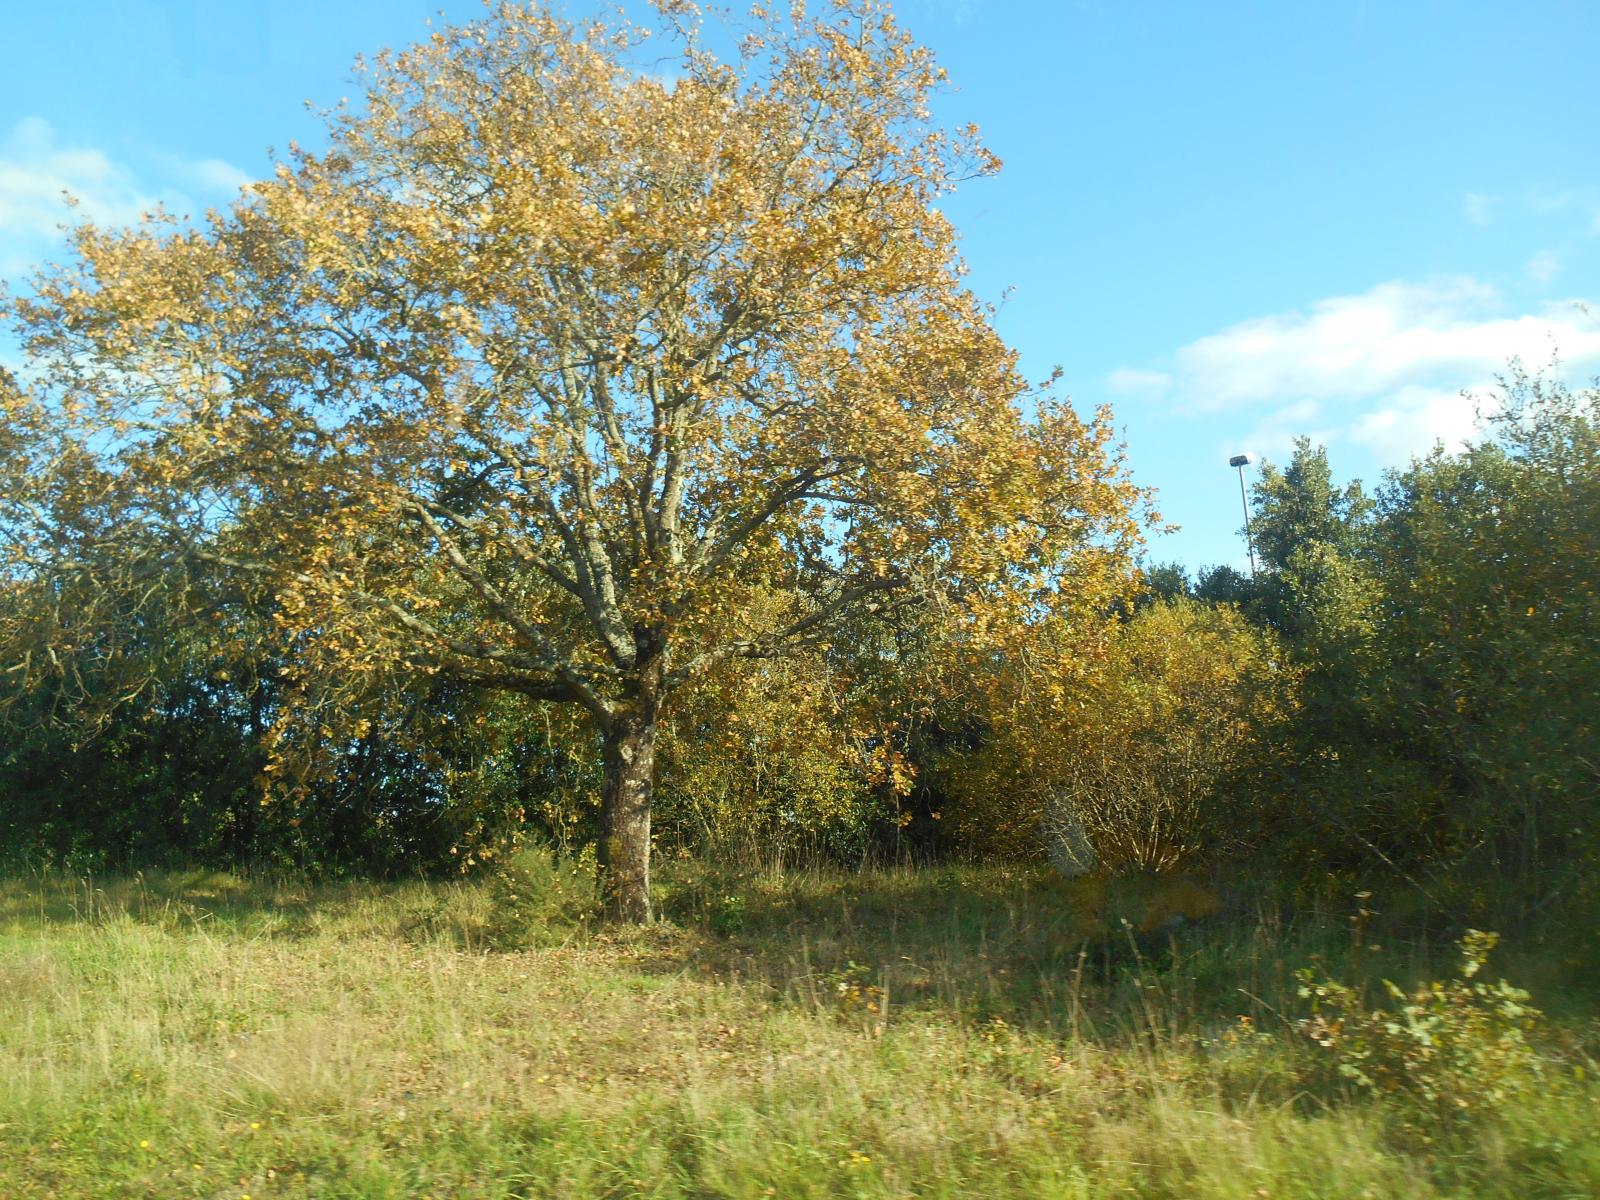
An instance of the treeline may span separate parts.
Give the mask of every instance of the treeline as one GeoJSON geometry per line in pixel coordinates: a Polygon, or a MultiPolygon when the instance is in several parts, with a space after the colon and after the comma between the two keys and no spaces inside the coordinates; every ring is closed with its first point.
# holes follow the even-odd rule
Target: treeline
{"type": "Polygon", "coordinates": [[[1294,711],[1258,764],[1260,843],[1291,876],[1406,881],[1446,911],[1524,909],[1597,897],[1591,873],[1600,847],[1600,761],[1593,752],[1600,723],[1594,701],[1600,673],[1600,394],[1515,372],[1489,417],[1490,435],[1457,454],[1438,450],[1389,475],[1376,492],[1335,484],[1325,452],[1302,440],[1287,468],[1265,467],[1255,491],[1254,536],[1263,567],[1255,583],[1223,568],[1189,582],[1177,571],[1155,573],[1161,591],[1237,607],[1256,628],[1276,638],[1294,677],[1294,711]]]}
{"type": "Polygon", "coordinates": [[[1088,659],[1064,657],[1044,688],[1020,679],[977,750],[949,766],[968,839],[986,847],[1006,828],[1019,852],[1037,829],[1065,869],[1134,864],[1156,870],[1204,865],[1234,878],[1271,879],[1302,894],[1405,891],[1422,907],[1467,920],[1596,910],[1600,818],[1600,392],[1514,370],[1491,403],[1484,437],[1456,453],[1440,448],[1387,475],[1375,490],[1337,482],[1325,449],[1301,438],[1286,466],[1264,465],[1253,492],[1254,578],[1227,565],[1190,574],[1179,564],[1150,568],[1134,610],[1088,659]]]}
{"type": "MultiPolygon", "coordinates": [[[[848,638],[795,657],[744,663],[685,693],[666,714],[657,754],[657,850],[734,862],[1051,856],[1064,871],[1248,869],[1312,891],[1399,882],[1456,911],[1593,901],[1600,785],[1600,393],[1518,374],[1507,382],[1487,437],[1457,454],[1436,450],[1371,490],[1336,483],[1325,451],[1302,440],[1287,466],[1264,466],[1254,490],[1255,579],[1230,568],[1155,567],[1094,620],[1050,614],[975,653],[930,609],[862,614],[848,638]]],[[[367,705],[354,721],[280,723],[293,664],[261,655],[251,623],[271,621],[269,597],[253,612],[233,596],[230,637],[208,629],[188,642],[136,619],[9,705],[0,771],[0,843],[11,861],[120,866],[193,861],[386,874],[469,870],[527,836],[579,854],[600,835],[601,768],[596,734],[583,712],[436,681],[367,705]],[[281,754],[285,737],[318,744],[281,754]],[[286,763],[321,763],[297,779],[286,763]]]]}

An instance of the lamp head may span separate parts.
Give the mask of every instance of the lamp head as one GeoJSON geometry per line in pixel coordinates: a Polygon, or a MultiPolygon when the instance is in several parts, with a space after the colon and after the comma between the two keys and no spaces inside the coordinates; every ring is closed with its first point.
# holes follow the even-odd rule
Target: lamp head
{"type": "Polygon", "coordinates": [[[1236,468],[1250,465],[1257,461],[1257,456],[1252,453],[1246,453],[1235,455],[1229,459],[1229,465],[1236,468]]]}

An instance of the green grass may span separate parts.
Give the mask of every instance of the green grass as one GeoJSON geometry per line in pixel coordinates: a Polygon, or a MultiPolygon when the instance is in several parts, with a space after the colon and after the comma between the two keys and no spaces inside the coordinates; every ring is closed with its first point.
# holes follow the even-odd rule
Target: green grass
{"type": "MultiPolygon", "coordinates": [[[[1322,1197],[1580,1197],[1600,1194],[1600,1089],[1590,1083],[1592,1032],[1576,1018],[1556,1030],[1548,1082],[1495,1119],[1428,1141],[1402,1135],[1384,1104],[1310,1082],[1315,1049],[1293,1031],[1294,968],[1313,959],[1349,969],[1349,936],[1341,923],[1261,911],[1150,939],[1119,935],[1119,904],[1137,916],[1139,896],[1088,897],[1033,873],[978,869],[729,879],[669,871],[660,893],[670,922],[624,933],[587,925],[570,875],[543,870],[525,907],[535,925],[508,939],[503,895],[486,884],[310,885],[197,872],[106,881],[36,876],[0,882],[0,1197],[368,1198],[395,1197],[1322,1197]],[[1112,932],[1085,941],[1096,920],[1112,932]]],[[[1435,966],[1422,945],[1376,953],[1384,973],[1413,978],[1435,966]]]]}

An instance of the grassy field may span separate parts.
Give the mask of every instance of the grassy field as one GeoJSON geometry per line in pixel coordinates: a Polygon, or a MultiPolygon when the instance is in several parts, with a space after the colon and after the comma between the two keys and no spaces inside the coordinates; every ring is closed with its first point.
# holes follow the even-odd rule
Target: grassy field
{"type": "Polygon", "coordinates": [[[33,875],[0,883],[0,1197],[193,1197],[197,1198],[568,1197],[1588,1197],[1600,1195],[1600,1089],[1593,1084],[1594,1029],[1578,1011],[1536,1031],[1539,1059],[1487,1084],[1496,1102],[1419,1121],[1414,1102],[1342,1083],[1300,1028],[1299,965],[1410,980],[1450,975],[1452,956],[1420,941],[1374,949],[1336,917],[1289,919],[1267,908],[1224,914],[1172,934],[1134,935],[1150,895],[1074,891],[1030,872],[952,870],[738,880],[667,874],[662,925],[628,933],[591,927],[582,917],[585,880],[538,864],[516,884],[321,885],[195,873],[108,880],[33,875]]]}

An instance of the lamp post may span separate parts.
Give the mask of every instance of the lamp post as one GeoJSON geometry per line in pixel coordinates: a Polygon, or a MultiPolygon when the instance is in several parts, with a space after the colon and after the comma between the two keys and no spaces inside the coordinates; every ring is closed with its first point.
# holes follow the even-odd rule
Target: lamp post
{"type": "Polygon", "coordinates": [[[1229,460],[1229,465],[1238,469],[1243,510],[1252,581],[1254,581],[1256,574],[1256,560],[1254,551],[1250,512],[1247,492],[1244,480],[1244,468],[1256,462],[1256,456],[1252,453],[1247,452],[1233,456],[1229,460]]]}

